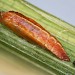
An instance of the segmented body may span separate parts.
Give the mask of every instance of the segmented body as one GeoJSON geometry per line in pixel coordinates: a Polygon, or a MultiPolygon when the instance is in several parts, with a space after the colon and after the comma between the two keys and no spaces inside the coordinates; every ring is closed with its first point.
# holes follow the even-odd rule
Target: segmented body
{"type": "Polygon", "coordinates": [[[57,39],[53,36],[47,31],[39,24],[35,21],[30,18],[27,17],[17,12],[11,11],[7,11],[9,12],[1,12],[0,16],[1,14],[1,19],[2,23],[3,23],[17,34],[20,36],[22,36],[24,38],[28,38],[35,42],[41,46],[45,47],[46,48],[54,54],[59,58],[63,60],[70,61],[70,60],[65,51],[64,50],[64,49],[57,39]]]}

